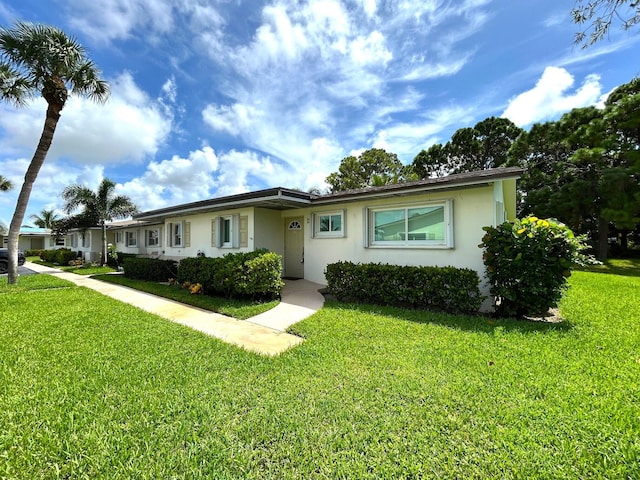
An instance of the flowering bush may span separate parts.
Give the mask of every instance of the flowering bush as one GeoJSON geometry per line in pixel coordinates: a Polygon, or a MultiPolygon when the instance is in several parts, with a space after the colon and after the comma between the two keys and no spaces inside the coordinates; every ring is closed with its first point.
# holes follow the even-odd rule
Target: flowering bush
{"type": "Polygon", "coordinates": [[[567,279],[571,274],[572,267],[576,264],[583,263],[586,257],[580,253],[585,247],[581,238],[576,237],[568,227],[554,219],[540,219],[534,216],[530,216],[511,222],[506,222],[496,227],[483,227],[486,232],[479,247],[484,248],[483,259],[496,303],[496,313],[503,316],[521,316],[545,313],[551,308],[557,306],[567,286],[567,279]]]}

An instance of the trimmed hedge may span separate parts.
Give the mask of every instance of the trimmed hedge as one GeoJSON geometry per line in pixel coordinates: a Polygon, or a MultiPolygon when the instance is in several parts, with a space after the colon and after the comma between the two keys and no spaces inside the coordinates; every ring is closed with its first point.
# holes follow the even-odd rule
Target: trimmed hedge
{"type": "Polygon", "coordinates": [[[479,288],[480,281],[477,271],[453,267],[411,266],[401,266],[371,263],[365,264],[355,264],[351,262],[339,262],[327,265],[325,273],[329,292],[341,300],[345,299],[358,302],[436,310],[458,313],[477,313],[483,300],[479,288]]]}
{"type": "Polygon", "coordinates": [[[57,264],[63,266],[68,265],[70,261],[78,259],[78,251],[73,251],[67,248],[59,248],[61,249],[49,250],[44,250],[40,251],[40,258],[45,262],[57,264]]]}
{"type": "Polygon", "coordinates": [[[177,266],[177,262],[173,260],[163,260],[152,258],[128,257],[123,260],[124,270],[124,276],[132,279],[159,282],[163,282],[176,276],[177,266]]]}
{"type": "Polygon", "coordinates": [[[256,298],[278,298],[284,285],[282,278],[282,267],[281,256],[264,250],[258,250],[253,252],[243,253],[231,253],[224,256],[215,258],[203,257],[187,258],[180,261],[177,280],[181,283],[202,284],[205,294],[220,295],[227,297],[243,298],[247,297],[256,298]]]}
{"type": "Polygon", "coordinates": [[[24,251],[25,256],[29,257],[32,256],[36,256],[41,257],[43,252],[46,250],[42,249],[30,249],[32,250],[28,250],[24,251]]]}
{"type": "Polygon", "coordinates": [[[117,268],[125,264],[123,263],[129,258],[133,258],[137,257],[137,254],[131,253],[115,252],[115,256],[110,252],[108,252],[107,265],[113,268],[117,268]]]}

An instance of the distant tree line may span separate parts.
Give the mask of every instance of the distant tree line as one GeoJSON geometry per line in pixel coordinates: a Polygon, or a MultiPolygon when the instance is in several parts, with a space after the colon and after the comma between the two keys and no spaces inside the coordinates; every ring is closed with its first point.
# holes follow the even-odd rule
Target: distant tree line
{"type": "Polygon", "coordinates": [[[343,159],[338,170],[326,178],[332,192],[375,186],[507,166],[520,166],[524,171],[518,185],[518,212],[520,216],[531,214],[558,219],[570,227],[576,234],[587,234],[599,259],[605,259],[611,246],[624,252],[628,250],[630,237],[638,247],[640,243],[640,79],[635,79],[613,91],[602,109],[591,107],[573,109],[556,121],[534,124],[527,132],[504,118],[490,117],[471,127],[458,129],[446,144],[435,144],[418,153],[410,165],[403,165],[394,154],[378,149],[367,150],[357,157],[350,156],[343,159]]]}

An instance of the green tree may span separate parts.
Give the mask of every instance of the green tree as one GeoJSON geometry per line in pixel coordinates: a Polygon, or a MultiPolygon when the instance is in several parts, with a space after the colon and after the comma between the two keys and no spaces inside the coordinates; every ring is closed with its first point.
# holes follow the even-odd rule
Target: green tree
{"type": "Polygon", "coordinates": [[[6,178],[4,176],[0,175],[0,192],[4,192],[9,190],[14,187],[13,186],[12,182],[6,178]]]}
{"type": "Polygon", "coordinates": [[[71,214],[80,208],[82,210],[71,218],[76,219],[75,226],[81,227],[100,226],[102,230],[102,246],[101,265],[105,264],[107,257],[107,245],[106,226],[107,222],[128,217],[137,212],[137,208],[128,196],[115,194],[115,182],[104,178],[95,192],[83,185],[71,185],[63,190],[62,197],[65,202],[64,212],[71,214]]]}
{"type": "Polygon", "coordinates": [[[325,180],[330,186],[332,192],[398,183],[409,181],[415,178],[411,166],[406,166],[401,163],[396,154],[389,153],[382,149],[373,148],[363,152],[357,157],[351,156],[343,158],[340,164],[338,172],[333,172],[325,180]]]}
{"type": "Polygon", "coordinates": [[[107,83],[100,78],[100,72],[87,55],[83,47],[75,40],[56,27],[46,25],[17,22],[13,28],[0,28],[0,98],[17,106],[24,106],[28,99],[39,95],[48,103],[43,130],[34,154],[25,175],[24,182],[18,196],[16,207],[9,229],[9,261],[8,284],[16,283],[18,278],[17,267],[18,235],[26,210],[33,185],[49,151],[60,116],[70,94],[84,96],[96,101],[104,101],[108,98],[109,90],[107,83]]]}
{"type": "Polygon", "coordinates": [[[34,223],[37,227],[49,229],[54,229],[56,222],[60,220],[60,218],[53,209],[50,210],[44,209],[40,212],[40,215],[36,214],[31,214],[30,219],[34,221],[34,223]]]}
{"type": "Polygon", "coordinates": [[[489,169],[506,165],[508,160],[508,152],[515,140],[523,131],[507,118],[490,117],[471,127],[460,128],[453,135],[450,141],[444,145],[438,144],[432,145],[427,151],[423,150],[414,158],[413,165],[414,171],[422,178],[427,178],[432,176],[441,177],[447,174],[462,173],[489,169]]]}
{"type": "Polygon", "coordinates": [[[614,91],[606,103],[604,111],[593,107],[575,109],[562,116],[558,121],[534,125],[529,132],[523,133],[514,144],[510,152],[511,159],[526,169],[519,184],[522,192],[522,213],[560,219],[578,233],[588,233],[597,250],[599,259],[606,259],[611,226],[624,233],[634,229],[640,220],[640,82],[636,80],[614,91]]]}
{"type": "Polygon", "coordinates": [[[619,22],[623,30],[627,30],[639,24],[640,22],[640,2],[636,0],[577,0],[575,8],[571,12],[574,23],[586,27],[575,35],[575,44],[581,44],[583,48],[598,42],[608,35],[611,25],[619,22]]]}

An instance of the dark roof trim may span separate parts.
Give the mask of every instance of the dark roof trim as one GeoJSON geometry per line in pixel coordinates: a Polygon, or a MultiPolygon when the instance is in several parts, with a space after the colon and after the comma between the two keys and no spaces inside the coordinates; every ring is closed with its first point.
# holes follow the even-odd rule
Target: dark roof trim
{"type": "Polygon", "coordinates": [[[486,184],[499,180],[519,178],[523,170],[518,167],[509,167],[450,175],[440,178],[424,179],[412,182],[351,190],[322,195],[318,195],[280,187],[216,198],[139,213],[133,216],[133,220],[157,220],[171,216],[200,213],[251,206],[268,208],[289,209],[303,208],[315,204],[327,204],[364,199],[375,197],[380,198],[411,194],[436,190],[468,187],[486,184]]]}
{"type": "Polygon", "coordinates": [[[497,180],[516,179],[520,177],[523,169],[516,167],[506,167],[459,174],[453,174],[445,177],[424,179],[412,182],[359,189],[343,191],[321,196],[314,200],[313,204],[326,204],[367,199],[373,197],[383,198],[388,196],[407,195],[415,193],[437,190],[477,186],[490,183],[497,180]]]}
{"type": "Polygon", "coordinates": [[[249,206],[276,206],[290,208],[302,208],[309,205],[314,195],[309,193],[277,187],[279,188],[274,188],[222,197],[184,204],[140,213],[133,216],[134,219],[148,219],[172,216],[178,216],[182,214],[189,213],[189,214],[249,206]]]}

